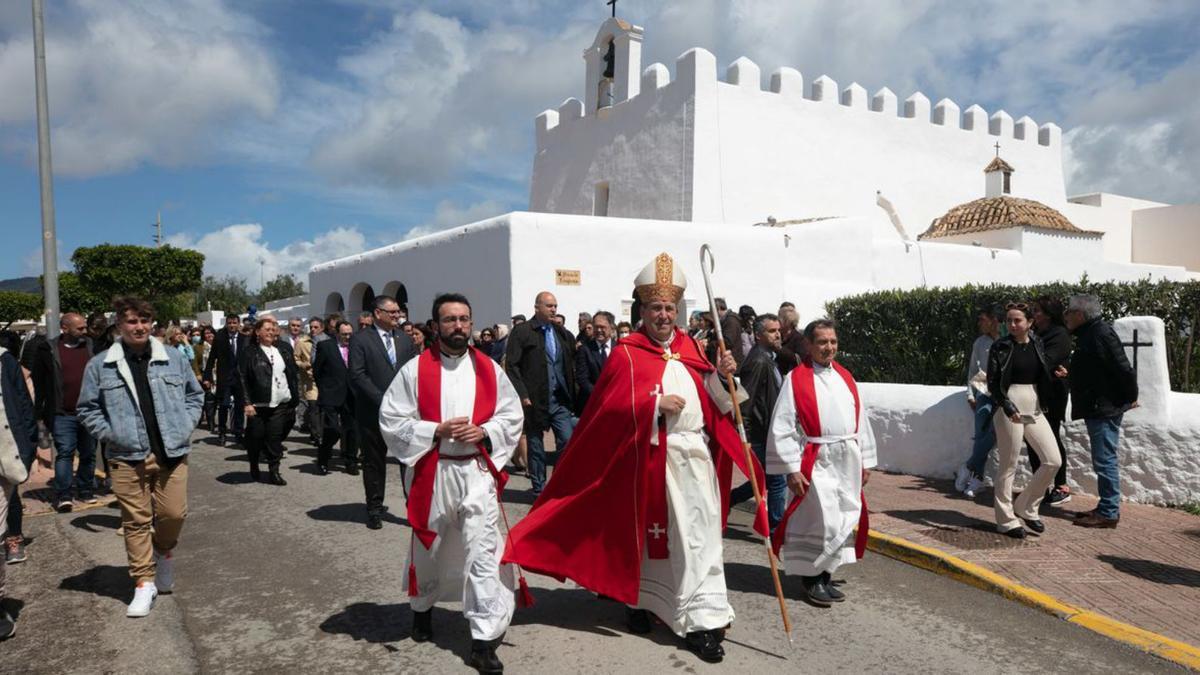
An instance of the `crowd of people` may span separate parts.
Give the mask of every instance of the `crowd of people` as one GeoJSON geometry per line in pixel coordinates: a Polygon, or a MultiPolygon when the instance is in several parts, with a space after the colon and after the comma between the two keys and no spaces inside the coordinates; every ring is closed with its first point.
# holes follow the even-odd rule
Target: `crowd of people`
{"type": "MultiPolygon", "coordinates": [[[[252,480],[286,487],[280,467],[294,430],[317,449],[315,474],[330,475],[336,446],[341,471],[361,478],[366,527],[383,528],[388,457],[399,461],[413,534],[403,584],[411,600],[414,641],[432,638],[432,605],[444,599],[462,599],[474,642],[470,662],[483,673],[502,671],[496,648],[520,600],[530,600],[522,570],[569,578],[602,596],[626,603],[629,630],[645,634],[656,616],[704,661],[721,661],[725,629],[734,617],[725,589],[720,533],[731,508],[761,492],[754,528],[770,540],[787,573],[799,575],[807,602],[824,607],[846,599],[830,574],[862,556],[868,524],[863,489],[879,454],[854,377],[838,362],[837,324],[824,318],[801,325],[791,302],[762,315],[746,304],[733,311],[721,297],[677,327],[686,280],[664,253],[637,277],[630,322],[605,309],[580,313],[572,333],[552,292],[537,293],[530,316],[475,330],[469,298],[458,294],[439,295],[426,322],[416,323],[393,297],[377,296],[366,313],[280,320],[265,314],[245,320],[231,310],[220,327],[156,324],[154,307],[136,298],[117,299],[111,316],[64,314],[59,337],[12,341],[0,348],[4,411],[9,428],[0,451],[20,457],[17,468],[0,460],[0,516],[6,520],[5,563],[25,561],[19,467],[29,470],[38,447],[53,445],[53,508],[65,513],[109,490],[118,501],[134,593],[126,615],[144,617],[175,582],[174,554],[187,513],[188,456],[197,425],[212,431],[214,444],[244,446],[252,480]],[[501,498],[507,474],[527,473],[535,502],[529,515],[509,529],[501,498]],[[733,424],[744,417],[747,454],[733,424]],[[733,467],[752,480],[732,488],[733,467]]],[[[1122,414],[1137,404],[1137,381],[1112,328],[1100,319],[1097,298],[1083,295],[986,308],[978,313],[979,335],[968,356],[967,399],[974,413],[973,442],[955,487],[972,498],[984,488],[989,454],[997,449],[994,500],[998,532],[1014,537],[1045,533],[1038,509],[1070,500],[1061,435],[1069,398],[1073,418],[1086,420],[1102,501],[1074,522],[1085,527],[1115,527],[1119,519],[1118,443],[1122,414]],[[1034,476],[1014,500],[1014,474],[1026,443],[1034,476]]],[[[11,617],[0,613],[0,638],[16,630],[11,617]]]]}

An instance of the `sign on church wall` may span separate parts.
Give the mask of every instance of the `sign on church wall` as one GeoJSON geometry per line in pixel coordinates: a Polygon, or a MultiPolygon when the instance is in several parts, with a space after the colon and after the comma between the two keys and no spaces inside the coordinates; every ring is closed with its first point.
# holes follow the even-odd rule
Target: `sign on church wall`
{"type": "Polygon", "coordinates": [[[556,285],[563,286],[577,286],[581,285],[581,271],[568,269],[555,269],[556,285]]]}

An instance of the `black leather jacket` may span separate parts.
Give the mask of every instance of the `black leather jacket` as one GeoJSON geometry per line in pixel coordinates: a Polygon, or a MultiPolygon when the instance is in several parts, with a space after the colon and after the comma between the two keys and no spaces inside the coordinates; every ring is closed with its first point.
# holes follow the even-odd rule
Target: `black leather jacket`
{"type": "Polygon", "coordinates": [[[776,358],[766,349],[759,345],[752,348],[743,361],[738,373],[742,387],[749,397],[741,406],[745,421],[748,440],[753,444],[766,444],[770,429],[775,405],[784,381],[776,358]]]}
{"type": "MultiPolygon", "coordinates": [[[[1002,410],[1007,417],[1020,412],[1007,395],[1011,380],[1012,357],[1015,341],[1010,334],[994,342],[989,352],[987,376],[988,390],[998,410],[1002,410]]],[[[1053,397],[1053,375],[1041,339],[1030,331],[1029,337],[1034,346],[1036,354],[1042,367],[1036,386],[1039,401],[1039,407],[1046,412],[1053,397]]]]}
{"type": "MultiPolygon", "coordinates": [[[[258,407],[268,407],[271,398],[272,382],[272,365],[266,354],[257,343],[250,343],[238,356],[238,375],[244,394],[246,403],[258,407]]],[[[290,400],[282,404],[283,408],[295,408],[299,402],[297,381],[298,371],[291,347],[281,340],[273,344],[282,356],[290,395],[290,400]]]]}
{"type": "Polygon", "coordinates": [[[1099,319],[1092,319],[1075,329],[1076,347],[1070,361],[1069,376],[1073,419],[1101,418],[1115,416],[1124,412],[1139,398],[1137,377],[1126,356],[1124,347],[1112,327],[1099,319]]]}

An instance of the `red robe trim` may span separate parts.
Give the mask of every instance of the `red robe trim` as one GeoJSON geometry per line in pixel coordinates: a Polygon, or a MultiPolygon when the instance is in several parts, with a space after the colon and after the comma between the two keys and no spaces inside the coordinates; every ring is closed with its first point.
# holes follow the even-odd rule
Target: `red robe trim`
{"type": "MultiPolygon", "coordinates": [[[[529,514],[512,529],[504,561],[520,564],[523,568],[562,580],[569,578],[586,588],[630,605],[637,602],[643,553],[665,556],[665,538],[661,536],[653,551],[646,551],[649,531],[655,523],[666,525],[665,433],[661,424],[659,444],[651,445],[656,396],[668,358],[678,359],[694,377],[700,398],[720,492],[723,524],[727,513],[733,466],[747,475],[746,455],[730,415],[723,415],[705,392],[701,376],[713,370],[693,338],[677,330],[668,356],[658,343],[639,331],[620,341],[607,361],[572,438],[570,452],[566,453],[529,514]]],[[[767,536],[765,506],[760,504],[755,529],[767,536]]],[[[764,485],[764,474],[756,459],[751,457],[760,487],[764,485]]]]}
{"type": "MultiPolygon", "coordinates": [[[[789,375],[790,382],[800,427],[809,438],[822,436],[814,379],[815,375],[811,358],[805,358],[789,375]]],[[[778,556],[786,539],[788,521],[804,498],[794,496],[785,513],[772,535],[773,552],[778,556]]],[[[861,559],[865,552],[869,527],[869,518],[865,492],[860,492],[861,511],[855,543],[856,557],[861,559]]],[[[857,386],[853,376],[834,360],[831,367],[842,377],[852,394],[855,406],[856,434],[861,416],[861,403],[857,386]]],[[[812,473],[820,448],[819,444],[809,443],[804,448],[801,463],[801,472],[811,487],[812,473]]]]}

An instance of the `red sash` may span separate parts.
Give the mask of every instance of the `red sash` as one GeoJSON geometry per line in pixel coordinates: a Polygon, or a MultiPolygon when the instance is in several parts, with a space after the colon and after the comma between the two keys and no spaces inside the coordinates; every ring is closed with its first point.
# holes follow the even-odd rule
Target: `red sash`
{"type": "MultiPolygon", "coordinates": [[[[822,435],[814,379],[814,371],[811,359],[805,358],[789,375],[799,426],[808,437],[818,437],[822,435]]],[[[855,542],[856,557],[861,559],[865,551],[869,528],[869,516],[864,492],[860,492],[861,511],[855,542]]],[[[777,557],[785,541],[788,521],[803,499],[794,495],[781,521],[772,534],[772,544],[777,557]]],[[[859,430],[857,421],[861,419],[861,403],[856,383],[851,374],[834,360],[831,365],[843,379],[851,392],[855,404],[856,434],[859,430]]],[[[801,472],[811,488],[812,472],[821,447],[817,444],[808,443],[802,452],[801,472]]]]}

